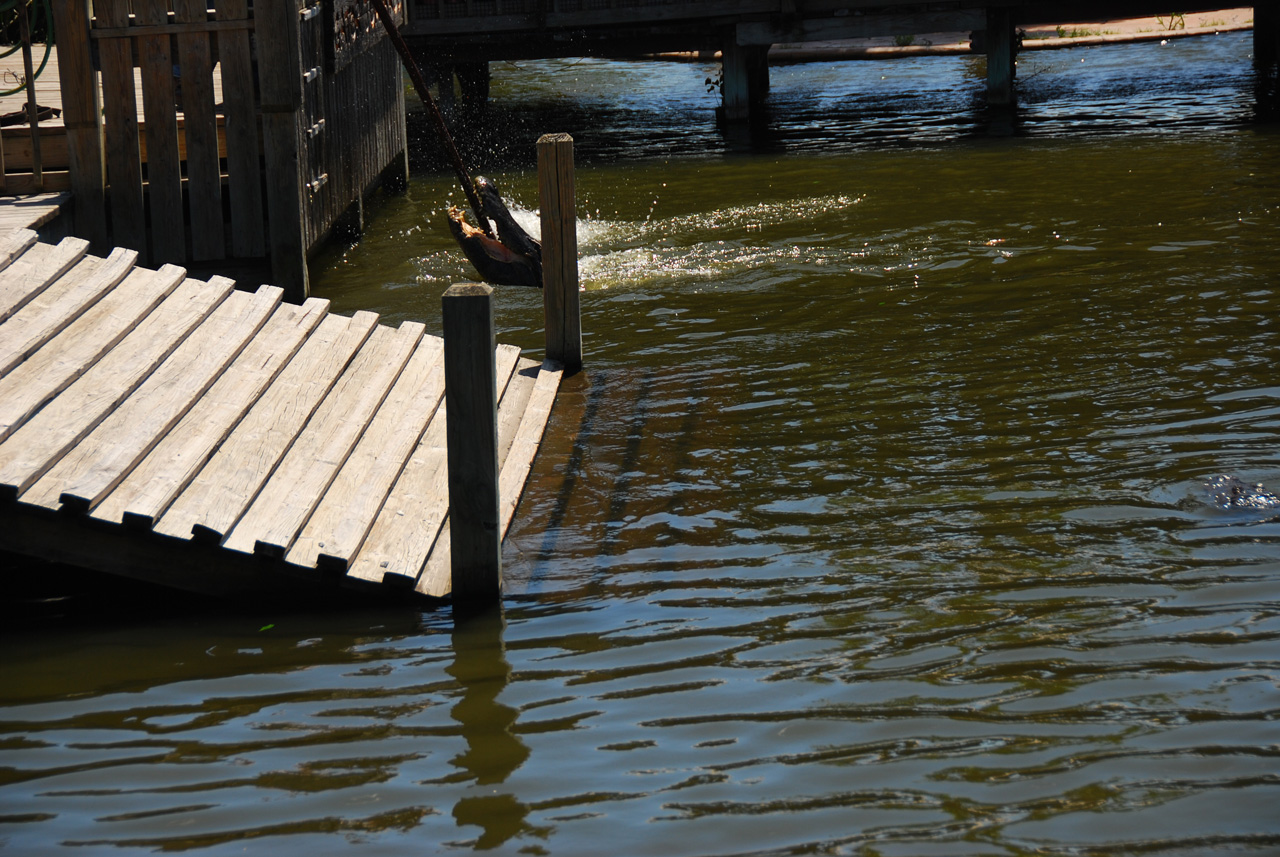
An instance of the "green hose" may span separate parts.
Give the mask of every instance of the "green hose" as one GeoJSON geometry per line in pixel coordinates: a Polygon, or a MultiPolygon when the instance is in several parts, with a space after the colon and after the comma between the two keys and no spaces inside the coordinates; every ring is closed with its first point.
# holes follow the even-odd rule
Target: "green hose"
{"type": "MultiPolygon", "coordinates": [[[[46,67],[54,44],[54,34],[49,0],[3,0],[0,4],[0,19],[3,23],[2,29],[7,30],[17,23],[17,14],[31,14],[30,29],[32,33],[40,32],[43,22],[44,42],[44,51],[38,66],[33,73],[33,79],[38,78],[46,67]],[[26,10],[18,11],[20,6],[28,7],[30,11],[26,10]]],[[[26,89],[28,82],[23,80],[16,87],[9,89],[0,89],[0,96],[13,95],[26,89]]],[[[0,58],[8,57],[22,48],[21,42],[0,53],[0,58]]]]}

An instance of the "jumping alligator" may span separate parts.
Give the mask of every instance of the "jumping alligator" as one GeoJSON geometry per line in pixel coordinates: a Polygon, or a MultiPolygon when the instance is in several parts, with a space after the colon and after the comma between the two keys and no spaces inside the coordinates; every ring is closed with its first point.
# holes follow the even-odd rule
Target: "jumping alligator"
{"type": "Polygon", "coordinates": [[[492,284],[537,287],[542,287],[541,245],[539,241],[531,237],[515,220],[502,200],[495,183],[479,175],[474,182],[484,216],[496,225],[497,238],[467,222],[465,212],[457,207],[450,207],[448,211],[449,226],[453,236],[469,260],[483,279],[492,284]]]}

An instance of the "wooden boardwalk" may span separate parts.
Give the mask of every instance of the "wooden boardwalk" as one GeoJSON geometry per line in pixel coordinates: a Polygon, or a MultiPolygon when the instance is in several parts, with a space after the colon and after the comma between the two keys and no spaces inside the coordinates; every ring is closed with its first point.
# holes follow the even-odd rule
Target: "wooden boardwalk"
{"type": "MultiPolygon", "coordinates": [[[[423,324],[379,325],[377,314],[333,315],[323,299],[287,305],[277,287],[240,292],[225,277],[196,282],[180,267],[138,268],[134,251],[117,249],[104,259],[86,254],[87,243],[74,237],[43,245],[29,229],[0,235],[0,549],[220,596],[272,594],[298,600],[357,590],[377,595],[446,597],[450,591],[450,561],[442,340],[424,334],[423,324]]],[[[523,359],[515,346],[497,346],[501,530],[511,521],[559,387],[560,365],[523,359]]]]}

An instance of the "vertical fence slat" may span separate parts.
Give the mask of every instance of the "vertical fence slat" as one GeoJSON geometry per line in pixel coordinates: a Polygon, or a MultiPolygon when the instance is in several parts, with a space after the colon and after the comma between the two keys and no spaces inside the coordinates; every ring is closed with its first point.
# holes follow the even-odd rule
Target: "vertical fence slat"
{"type": "MultiPolygon", "coordinates": [[[[253,77],[248,30],[236,29],[221,32],[218,37],[218,47],[221,66],[231,217],[231,243],[233,255],[237,257],[259,257],[265,254],[262,189],[257,120],[254,106],[253,77]]],[[[247,0],[217,0],[218,20],[235,21],[248,19],[247,0]]]]}
{"type": "Polygon", "coordinates": [[[52,5],[57,42],[64,124],[67,130],[70,168],[76,202],[74,209],[74,232],[90,241],[95,252],[105,252],[108,245],[106,224],[102,129],[98,88],[92,65],[89,35],[89,0],[60,0],[52,5]]]}
{"type": "MultiPolygon", "coordinates": [[[[132,43],[130,38],[99,39],[99,50],[102,75],[102,94],[106,131],[113,144],[107,149],[108,178],[113,229],[112,240],[115,244],[136,250],[146,257],[147,245],[132,43]]],[[[98,27],[126,27],[129,22],[129,0],[97,0],[95,7],[98,27]]]]}
{"type": "MultiPolygon", "coordinates": [[[[139,37],[147,150],[147,166],[152,238],[152,261],[181,263],[186,261],[185,230],[173,76],[173,61],[169,35],[152,35],[139,37]]],[[[134,6],[137,23],[144,25],[167,25],[167,0],[135,0],[134,6]]]]}
{"type": "MultiPolygon", "coordinates": [[[[226,256],[221,195],[221,178],[209,35],[203,32],[179,34],[177,39],[186,147],[187,192],[191,223],[191,253],[194,260],[222,259],[226,256]]],[[[206,0],[174,0],[175,23],[204,23],[207,19],[206,0]]]]}

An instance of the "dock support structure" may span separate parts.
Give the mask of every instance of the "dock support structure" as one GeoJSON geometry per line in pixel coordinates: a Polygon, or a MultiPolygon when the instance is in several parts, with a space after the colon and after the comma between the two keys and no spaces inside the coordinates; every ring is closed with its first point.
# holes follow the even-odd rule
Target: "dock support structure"
{"type": "Polygon", "coordinates": [[[452,596],[455,613],[475,612],[492,606],[500,600],[502,587],[497,418],[496,367],[492,288],[486,285],[461,284],[450,287],[442,297],[447,453],[452,596]]]}
{"type": "Polygon", "coordinates": [[[725,121],[747,121],[762,105],[769,90],[768,45],[742,45],[738,43],[735,30],[730,30],[723,41],[722,52],[722,114],[725,121]]]}
{"type": "Polygon", "coordinates": [[[544,294],[544,316],[547,358],[562,365],[567,375],[582,368],[582,354],[576,221],[573,139],[569,134],[546,134],[537,141],[544,294]]]}
{"type": "Polygon", "coordinates": [[[1253,31],[1255,71],[1257,76],[1256,89],[1257,106],[1259,118],[1273,120],[1280,118],[1280,8],[1273,3],[1257,4],[1253,7],[1254,15],[1253,31]]]}
{"type": "Polygon", "coordinates": [[[986,42],[987,64],[987,101],[989,105],[1001,107],[1012,106],[1015,102],[1014,83],[1016,72],[1016,33],[1011,9],[1006,7],[988,7],[986,14],[987,19],[986,42]]]}

